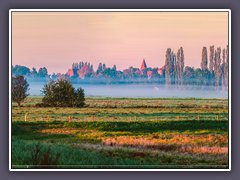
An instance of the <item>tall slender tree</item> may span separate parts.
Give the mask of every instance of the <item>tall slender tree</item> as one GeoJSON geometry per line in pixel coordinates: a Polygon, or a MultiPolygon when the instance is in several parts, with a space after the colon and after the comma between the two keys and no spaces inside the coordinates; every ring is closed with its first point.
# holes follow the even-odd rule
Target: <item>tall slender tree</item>
{"type": "Polygon", "coordinates": [[[208,68],[208,63],[207,48],[205,47],[204,46],[202,50],[202,54],[201,69],[203,70],[207,70],[208,68]]]}
{"type": "Polygon", "coordinates": [[[226,53],[225,57],[226,59],[224,69],[224,78],[225,80],[224,81],[226,86],[228,86],[228,82],[229,70],[229,49],[228,44],[226,48],[226,53]]]}
{"type": "Polygon", "coordinates": [[[210,50],[209,61],[209,70],[212,74],[214,67],[214,46],[210,46],[210,50]]]}
{"type": "Polygon", "coordinates": [[[182,47],[181,46],[177,53],[177,68],[178,66],[177,71],[177,78],[178,84],[182,85],[183,79],[184,63],[184,52],[182,47]]]}
{"type": "Polygon", "coordinates": [[[225,73],[226,59],[226,49],[224,48],[222,52],[222,64],[221,69],[222,73],[221,78],[223,87],[224,86],[226,86],[225,79],[225,73]]]}
{"type": "Polygon", "coordinates": [[[216,51],[215,64],[216,62],[215,67],[215,69],[214,69],[216,77],[216,86],[219,86],[219,84],[221,73],[221,47],[218,47],[216,51]]]}
{"type": "Polygon", "coordinates": [[[176,54],[170,49],[172,48],[168,48],[166,52],[165,67],[165,72],[166,84],[168,85],[176,83],[176,75],[177,67],[176,58],[176,54]]]}
{"type": "Polygon", "coordinates": [[[172,68],[171,61],[172,52],[171,48],[168,48],[166,52],[165,67],[166,68],[165,71],[166,84],[169,85],[171,82],[171,76],[170,78],[171,74],[171,66],[172,68]]]}

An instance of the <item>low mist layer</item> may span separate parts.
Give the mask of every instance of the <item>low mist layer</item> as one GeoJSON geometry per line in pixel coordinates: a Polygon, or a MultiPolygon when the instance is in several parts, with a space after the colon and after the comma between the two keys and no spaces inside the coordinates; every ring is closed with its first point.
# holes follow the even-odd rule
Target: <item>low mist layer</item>
{"type": "MultiPolygon", "coordinates": [[[[141,97],[164,98],[169,98],[173,97],[180,98],[224,98],[228,99],[228,92],[227,88],[219,88],[212,86],[191,86],[193,85],[179,87],[174,85],[168,86],[156,84],[99,84],[95,85],[91,84],[81,84],[73,84],[75,88],[82,87],[85,91],[86,96],[114,97],[141,97]]],[[[43,95],[41,93],[42,87],[43,89],[44,82],[29,82],[30,91],[30,95],[35,96],[43,95]]]]}

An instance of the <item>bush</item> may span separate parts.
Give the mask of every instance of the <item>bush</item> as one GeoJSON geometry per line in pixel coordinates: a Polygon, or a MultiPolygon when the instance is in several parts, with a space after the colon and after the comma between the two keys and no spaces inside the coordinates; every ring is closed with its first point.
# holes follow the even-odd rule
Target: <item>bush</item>
{"type": "Polygon", "coordinates": [[[60,107],[83,107],[85,104],[85,97],[84,90],[81,88],[80,88],[76,90],[68,80],[60,79],[55,81],[50,81],[49,83],[45,85],[42,92],[44,95],[43,99],[42,100],[42,105],[40,106],[60,107]]]}
{"type": "Polygon", "coordinates": [[[29,84],[28,84],[26,79],[22,76],[15,76],[17,77],[12,77],[12,94],[11,92],[13,102],[16,102],[20,108],[21,104],[24,100],[29,94],[27,92],[29,89],[29,84]]]}
{"type": "Polygon", "coordinates": [[[82,88],[78,88],[75,92],[74,94],[75,98],[75,99],[74,103],[75,101],[75,106],[78,107],[83,107],[85,104],[85,97],[84,90],[82,88]]]}

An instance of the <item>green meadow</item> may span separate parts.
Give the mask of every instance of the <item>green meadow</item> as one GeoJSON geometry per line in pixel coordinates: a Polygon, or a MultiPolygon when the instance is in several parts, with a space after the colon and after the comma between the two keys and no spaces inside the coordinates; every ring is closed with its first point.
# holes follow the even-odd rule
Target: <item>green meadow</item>
{"type": "Polygon", "coordinates": [[[23,104],[22,108],[13,103],[12,108],[12,168],[162,168],[202,168],[206,169],[213,168],[228,168],[228,100],[224,99],[194,99],[122,98],[112,98],[90,97],[86,98],[86,106],[83,108],[47,108],[35,106],[41,102],[41,97],[28,97],[23,104]]]}

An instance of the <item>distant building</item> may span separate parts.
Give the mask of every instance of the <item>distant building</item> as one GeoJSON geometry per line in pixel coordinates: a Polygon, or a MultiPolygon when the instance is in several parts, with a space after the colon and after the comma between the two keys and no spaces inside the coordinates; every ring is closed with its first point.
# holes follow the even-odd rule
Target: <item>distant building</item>
{"type": "Polygon", "coordinates": [[[91,63],[87,64],[88,63],[84,64],[84,66],[80,69],[77,71],[79,78],[84,79],[85,75],[88,74],[93,73],[93,71],[90,64],[91,63]]]}
{"type": "Polygon", "coordinates": [[[164,67],[158,68],[158,73],[161,77],[162,76],[165,69],[165,66],[162,66],[164,67]]]}
{"type": "Polygon", "coordinates": [[[94,73],[93,69],[93,65],[87,62],[84,63],[83,61],[79,63],[74,63],[72,64],[72,68],[70,69],[68,69],[67,75],[70,77],[75,77],[75,78],[79,77],[80,79],[84,79],[85,76],[90,74],[94,73]]]}
{"type": "Polygon", "coordinates": [[[147,71],[148,80],[149,79],[151,79],[152,75],[153,72],[151,71],[147,71]]]}
{"type": "Polygon", "coordinates": [[[69,76],[70,77],[74,76],[74,71],[71,69],[69,69],[67,73],[69,76]]]}
{"type": "Polygon", "coordinates": [[[145,60],[146,59],[143,59],[140,70],[142,71],[147,68],[147,66],[145,60]]]}

